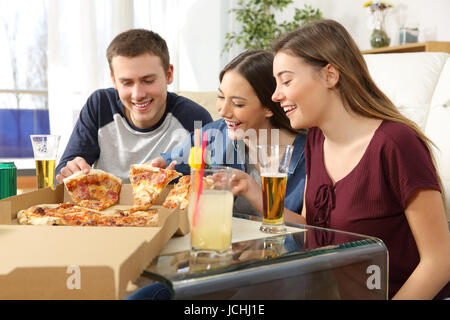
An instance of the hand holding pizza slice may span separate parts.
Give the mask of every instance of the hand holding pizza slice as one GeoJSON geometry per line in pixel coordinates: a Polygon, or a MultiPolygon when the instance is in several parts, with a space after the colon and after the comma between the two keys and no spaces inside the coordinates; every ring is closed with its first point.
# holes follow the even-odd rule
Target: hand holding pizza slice
{"type": "Polygon", "coordinates": [[[183,175],[179,180],[174,186],[173,188],[169,193],[161,207],[170,209],[174,209],[179,205],[182,210],[187,208],[189,203],[190,191],[190,175],[183,175]]]}
{"type": "Polygon", "coordinates": [[[149,164],[135,164],[130,166],[130,181],[133,188],[134,204],[134,208],[145,211],[153,205],[166,186],[173,180],[182,175],[173,169],[165,169],[154,167],[149,164]]]}

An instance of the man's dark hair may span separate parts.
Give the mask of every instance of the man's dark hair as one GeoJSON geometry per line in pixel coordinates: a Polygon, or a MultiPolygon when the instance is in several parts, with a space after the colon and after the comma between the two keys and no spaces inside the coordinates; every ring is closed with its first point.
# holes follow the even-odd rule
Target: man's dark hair
{"type": "Polygon", "coordinates": [[[170,59],[167,45],[164,39],[156,33],[145,29],[132,29],[127,31],[126,31],[119,34],[114,38],[108,47],[106,53],[107,58],[111,72],[114,72],[112,66],[112,59],[116,56],[135,57],[147,53],[160,57],[163,69],[168,72],[170,64],[170,59]]]}

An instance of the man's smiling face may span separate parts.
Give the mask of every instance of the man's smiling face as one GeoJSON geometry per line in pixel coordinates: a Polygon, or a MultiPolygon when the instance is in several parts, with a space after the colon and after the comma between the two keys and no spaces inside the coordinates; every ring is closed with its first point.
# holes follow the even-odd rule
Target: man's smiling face
{"type": "Polygon", "coordinates": [[[145,129],[156,125],[163,115],[165,111],[167,95],[167,87],[173,80],[173,67],[171,64],[168,71],[164,70],[160,57],[147,53],[135,57],[115,56],[112,60],[112,71],[111,76],[114,88],[118,91],[121,100],[124,106],[124,111],[127,118],[133,125],[141,129],[145,129]]]}

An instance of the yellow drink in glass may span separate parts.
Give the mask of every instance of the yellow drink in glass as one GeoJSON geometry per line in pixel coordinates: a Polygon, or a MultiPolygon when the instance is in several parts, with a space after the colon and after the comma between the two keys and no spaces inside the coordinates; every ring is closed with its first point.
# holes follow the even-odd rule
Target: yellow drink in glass
{"type": "Polygon", "coordinates": [[[36,165],[36,172],[37,176],[38,186],[39,189],[44,188],[51,187],[53,190],[55,186],[54,187],[55,168],[56,160],[41,160],[37,159],[36,161],[35,159],[36,165]]]}
{"type": "MultiPolygon", "coordinates": [[[[195,224],[191,224],[191,246],[196,249],[205,250],[225,251],[229,249],[231,244],[232,217],[233,203],[233,196],[231,192],[226,190],[204,190],[199,199],[199,216],[195,224]]],[[[189,214],[192,222],[193,206],[189,207],[189,214]]],[[[194,201],[193,196],[190,201],[194,201]]]]}
{"type": "Polygon", "coordinates": [[[55,168],[60,138],[60,135],[29,135],[32,143],[34,157],[36,164],[36,170],[38,185],[38,189],[50,187],[54,190],[55,168]]]}
{"type": "Polygon", "coordinates": [[[261,176],[263,195],[263,223],[275,225],[280,224],[280,225],[284,224],[284,219],[283,215],[284,211],[284,204],[287,178],[287,174],[276,174],[269,176],[261,176]]]}
{"type": "Polygon", "coordinates": [[[263,207],[263,222],[260,228],[261,231],[269,233],[282,233],[286,230],[283,217],[288,171],[289,165],[293,150],[293,145],[257,145],[258,155],[258,163],[260,167],[262,187],[263,207]]]}
{"type": "Polygon", "coordinates": [[[200,170],[191,167],[191,193],[188,211],[191,225],[191,247],[193,252],[201,252],[212,256],[217,255],[222,255],[230,252],[231,247],[232,219],[234,198],[231,189],[231,183],[232,169],[228,167],[215,167],[203,170],[202,190],[197,192],[200,181],[200,170]]]}

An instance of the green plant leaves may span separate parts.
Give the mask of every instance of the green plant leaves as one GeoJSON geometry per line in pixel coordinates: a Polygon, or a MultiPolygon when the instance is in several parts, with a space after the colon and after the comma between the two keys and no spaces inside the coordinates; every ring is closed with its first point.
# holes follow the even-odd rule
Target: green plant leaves
{"type": "Polygon", "coordinates": [[[245,49],[268,49],[273,40],[285,33],[294,30],[303,25],[315,20],[321,19],[322,15],[321,10],[312,8],[310,5],[305,5],[303,9],[295,8],[295,13],[292,21],[285,21],[278,23],[275,18],[275,12],[278,11],[282,12],[287,6],[293,3],[293,0],[240,0],[238,3],[238,8],[231,9],[229,13],[234,14],[237,21],[243,24],[239,33],[234,32],[226,33],[225,38],[226,41],[222,52],[229,51],[234,46],[243,44],[245,49]]]}

